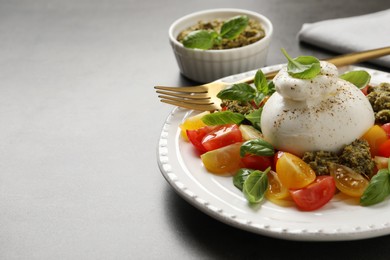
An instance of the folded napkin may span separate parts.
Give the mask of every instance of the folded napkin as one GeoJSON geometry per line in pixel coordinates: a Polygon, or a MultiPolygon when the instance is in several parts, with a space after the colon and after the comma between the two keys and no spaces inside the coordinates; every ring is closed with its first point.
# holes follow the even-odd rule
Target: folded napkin
{"type": "MultiPolygon", "coordinates": [[[[322,21],[303,25],[298,35],[299,40],[314,45],[339,53],[347,53],[390,46],[390,9],[382,11],[359,16],[322,21]]],[[[390,56],[386,56],[369,62],[390,68],[390,56]]]]}

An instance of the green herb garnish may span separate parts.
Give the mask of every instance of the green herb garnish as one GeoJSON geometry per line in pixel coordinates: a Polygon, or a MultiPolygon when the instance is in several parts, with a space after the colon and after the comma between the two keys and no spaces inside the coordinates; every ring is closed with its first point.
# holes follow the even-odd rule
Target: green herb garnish
{"type": "Polygon", "coordinates": [[[187,35],[183,42],[183,45],[188,48],[193,48],[202,49],[206,50],[212,48],[214,44],[214,40],[218,37],[217,33],[213,31],[202,30],[198,30],[192,32],[187,35]]]}
{"type": "Polygon", "coordinates": [[[268,187],[268,178],[267,174],[270,170],[270,168],[268,168],[263,172],[262,172],[258,170],[253,171],[246,179],[244,182],[242,191],[244,195],[250,203],[257,203],[261,202],[265,195],[266,191],[268,187]]]}
{"type": "Polygon", "coordinates": [[[254,83],[258,92],[264,93],[268,93],[269,88],[267,79],[266,78],[264,74],[261,70],[258,70],[255,75],[254,79],[254,83]]]}
{"type": "Polygon", "coordinates": [[[371,205],[376,204],[383,201],[384,199],[390,195],[390,159],[389,157],[388,164],[388,168],[379,170],[377,174],[373,176],[368,186],[364,192],[360,199],[360,204],[364,206],[368,206],[371,205]]]}
{"type": "Polygon", "coordinates": [[[236,174],[235,174],[233,178],[233,182],[234,186],[238,188],[241,192],[243,189],[243,185],[245,181],[248,177],[253,171],[253,170],[245,168],[240,168],[236,174]]]}
{"type": "Polygon", "coordinates": [[[275,154],[274,148],[271,144],[262,139],[253,139],[245,142],[241,145],[240,152],[240,156],[243,157],[247,154],[257,155],[262,156],[271,156],[275,154]]]}
{"type": "Polygon", "coordinates": [[[302,79],[311,79],[315,77],[319,74],[321,69],[320,62],[318,59],[312,56],[300,56],[294,59],[290,57],[286,50],[282,48],[282,52],[288,60],[287,69],[287,71],[291,77],[302,79]]]}
{"type": "Polygon", "coordinates": [[[231,40],[237,37],[244,31],[248,24],[249,18],[245,14],[240,16],[236,16],[224,22],[219,33],[215,31],[201,30],[194,31],[190,33],[183,39],[183,43],[184,47],[189,48],[193,48],[206,50],[210,49],[215,45],[221,44],[221,40],[222,38],[231,40]]]}
{"type": "Polygon", "coordinates": [[[261,126],[260,121],[261,123],[261,118],[262,108],[258,108],[260,109],[255,110],[250,113],[246,115],[245,116],[245,117],[256,129],[260,131],[261,130],[261,126]]]}
{"type": "Polygon", "coordinates": [[[258,70],[255,75],[254,84],[255,88],[250,85],[251,84],[246,83],[242,83],[234,84],[230,87],[222,90],[217,94],[217,97],[223,100],[233,100],[240,101],[244,102],[255,101],[256,105],[259,105],[267,95],[270,95],[275,92],[275,88],[272,81],[268,82],[264,74],[261,70],[258,70]]]}
{"type": "Polygon", "coordinates": [[[254,88],[250,85],[246,83],[239,83],[232,85],[232,86],[222,90],[217,94],[217,97],[223,100],[234,100],[246,102],[244,101],[250,101],[254,99],[256,95],[256,89],[254,88]]]}
{"type": "MultiPolygon", "coordinates": [[[[260,130],[261,128],[260,123],[262,108],[257,108],[263,101],[266,97],[272,95],[275,91],[275,87],[272,81],[268,82],[264,74],[261,70],[258,70],[255,75],[254,80],[254,87],[247,83],[243,83],[233,84],[232,86],[222,90],[217,94],[217,97],[225,101],[236,101],[250,104],[254,102],[255,106],[251,105],[254,109],[250,112],[245,114],[244,119],[249,120],[256,129],[260,130]]],[[[223,112],[217,112],[209,115],[211,117],[218,117],[218,114],[223,112]]],[[[207,120],[206,124],[210,124],[215,122],[211,122],[207,120]]],[[[235,122],[240,121],[237,118],[235,122]]],[[[230,115],[227,113],[226,117],[230,115]]]]}
{"type": "Polygon", "coordinates": [[[209,114],[204,115],[201,119],[206,125],[210,125],[211,126],[215,125],[234,124],[240,124],[245,118],[245,116],[239,113],[235,113],[230,111],[220,111],[222,112],[217,112],[209,114]]]}
{"type": "Polygon", "coordinates": [[[367,86],[370,81],[371,77],[371,76],[367,71],[361,70],[357,70],[355,71],[351,71],[343,74],[339,76],[340,78],[345,80],[348,81],[356,86],[360,89],[361,89],[367,86]]]}
{"type": "Polygon", "coordinates": [[[236,16],[224,22],[224,24],[222,25],[220,34],[222,38],[229,39],[231,40],[237,38],[240,33],[244,31],[248,24],[249,20],[248,16],[244,15],[240,15],[242,16],[236,16]]]}
{"type": "Polygon", "coordinates": [[[257,91],[256,91],[254,99],[256,105],[258,105],[263,101],[266,96],[269,96],[275,92],[275,88],[273,83],[272,81],[268,82],[264,74],[261,70],[258,70],[255,75],[254,81],[254,85],[255,85],[257,91]]]}

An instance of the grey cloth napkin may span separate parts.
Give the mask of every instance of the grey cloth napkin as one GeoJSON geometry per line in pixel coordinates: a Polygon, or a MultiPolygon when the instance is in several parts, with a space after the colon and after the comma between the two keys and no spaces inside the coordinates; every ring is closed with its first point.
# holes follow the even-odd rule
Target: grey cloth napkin
{"type": "MultiPolygon", "coordinates": [[[[298,35],[299,40],[326,49],[340,53],[347,53],[390,46],[390,9],[382,11],[359,16],[321,21],[314,23],[307,23],[303,25],[298,35]]],[[[390,68],[390,56],[386,56],[369,62],[390,68]]]]}

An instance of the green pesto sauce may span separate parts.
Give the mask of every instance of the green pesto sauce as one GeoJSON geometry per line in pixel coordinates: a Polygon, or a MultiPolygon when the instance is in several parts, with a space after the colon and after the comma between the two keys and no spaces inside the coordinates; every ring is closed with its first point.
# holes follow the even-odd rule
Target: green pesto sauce
{"type": "MultiPolygon", "coordinates": [[[[215,45],[210,49],[215,50],[229,49],[241,47],[251,44],[260,40],[265,37],[265,32],[261,24],[257,21],[253,19],[249,19],[248,25],[244,31],[236,38],[232,40],[226,39],[222,39],[221,45],[215,45]]],[[[179,34],[177,38],[178,42],[183,42],[184,39],[190,32],[198,30],[206,30],[215,31],[219,32],[223,24],[223,20],[220,19],[216,19],[212,21],[198,21],[198,23],[186,29],[179,34]]]]}

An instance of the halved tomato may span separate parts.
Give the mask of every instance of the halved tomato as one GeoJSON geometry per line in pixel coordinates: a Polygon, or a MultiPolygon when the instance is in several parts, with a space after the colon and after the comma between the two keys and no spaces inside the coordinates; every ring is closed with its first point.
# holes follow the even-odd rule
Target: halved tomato
{"type": "Polygon", "coordinates": [[[390,139],[388,139],[388,140],[381,144],[378,149],[378,155],[381,156],[386,157],[390,157],[390,139]]]}
{"type": "Polygon", "coordinates": [[[209,111],[206,111],[190,117],[189,117],[179,126],[181,130],[181,134],[184,139],[184,140],[188,141],[188,139],[186,131],[189,130],[199,129],[200,128],[206,126],[206,124],[201,120],[203,116],[210,113],[209,111]]]}
{"type": "Polygon", "coordinates": [[[272,169],[276,171],[276,164],[278,160],[283,154],[285,152],[281,151],[277,151],[274,155],[272,169]]]}
{"type": "Polygon", "coordinates": [[[201,159],[205,167],[209,172],[217,174],[229,175],[231,176],[235,175],[238,170],[243,167],[240,154],[240,149],[242,142],[238,143],[235,143],[215,150],[207,152],[201,155],[201,159]]]}
{"type": "Polygon", "coordinates": [[[215,127],[209,126],[205,126],[198,129],[192,130],[186,130],[186,134],[188,138],[188,139],[201,154],[208,151],[204,146],[203,147],[202,141],[204,137],[215,129],[215,127]]]}
{"type": "Polygon", "coordinates": [[[358,173],[346,166],[334,163],[329,164],[329,170],[330,174],[335,180],[337,188],[343,193],[352,197],[360,197],[369,184],[369,180],[359,173],[358,173]]]}
{"type": "Polygon", "coordinates": [[[305,187],[301,189],[295,190],[289,190],[292,198],[298,207],[302,210],[307,211],[311,211],[320,208],[330,201],[334,195],[336,190],[335,180],[330,176],[318,176],[314,182],[305,187]]]}
{"type": "Polygon", "coordinates": [[[290,194],[288,189],[282,185],[278,176],[276,172],[272,170],[267,173],[268,177],[268,188],[265,195],[267,199],[268,199],[273,202],[276,200],[279,200],[287,198],[290,194]]]}
{"type": "Polygon", "coordinates": [[[263,171],[265,170],[272,165],[272,157],[266,156],[260,156],[248,154],[241,158],[245,168],[253,169],[263,171]]]}
{"type": "Polygon", "coordinates": [[[384,129],[378,125],[373,125],[361,138],[365,140],[369,143],[371,155],[373,157],[377,155],[378,155],[378,150],[380,145],[385,142],[388,138],[386,133],[384,129]]]}
{"type": "Polygon", "coordinates": [[[224,125],[218,126],[212,131],[206,135],[204,137],[201,143],[202,143],[203,147],[208,151],[211,151],[231,144],[243,141],[241,132],[239,129],[238,125],[234,124],[230,124],[228,125],[224,125]]]}
{"type": "Polygon", "coordinates": [[[299,189],[304,187],[308,185],[313,182],[317,178],[315,173],[308,164],[298,157],[288,152],[284,152],[277,160],[276,165],[276,171],[281,182],[286,188],[291,189],[299,189]]]}
{"type": "Polygon", "coordinates": [[[247,141],[248,140],[260,138],[264,138],[261,132],[253,127],[254,126],[242,124],[239,127],[240,130],[243,138],[243,140],[247,141]]]}

